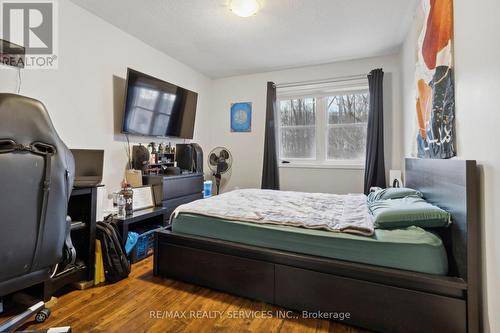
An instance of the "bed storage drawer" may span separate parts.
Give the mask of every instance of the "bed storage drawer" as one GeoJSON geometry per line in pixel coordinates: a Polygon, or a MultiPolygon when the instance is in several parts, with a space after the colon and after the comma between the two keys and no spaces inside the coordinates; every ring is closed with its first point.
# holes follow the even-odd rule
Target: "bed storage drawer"
{"type": "Polygon", "coordinates": [[[270,263],[213,252],[174,245],[168,243],[160,239],[157,244],[157,250],[155,254],[155,274],[181,280],[235,294],[248,297],[273,304],[274,272],[274,265],[270,263]]]}
{"type": "Polygon", "coordinates": [[[350,319],[344,322],[384,332],[465,332],[466,310],[466,304],[464,300],[419,292],[416,291],[331,275],[277,264],[275,268],[275,298],[276,304],[292,309],[303,311],[339,312],[350,313],[350,319]]]}

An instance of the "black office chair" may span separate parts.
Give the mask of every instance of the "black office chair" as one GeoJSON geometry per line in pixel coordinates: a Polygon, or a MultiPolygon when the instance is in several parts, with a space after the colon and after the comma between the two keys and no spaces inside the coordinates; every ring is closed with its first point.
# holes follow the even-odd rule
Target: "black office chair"
{"type": "MultiPolygon", "coordinates": [[[[67,217],[68,200],[73,186],[74,160],[69,150],[59,137],[43,104],[36,100],[17,95],[1,93],[0,98],[0,298],[46,281],[55,270],[58,264],[74,260],[75,254],[70,237],[70,221],[67,217]]],[[[40,301],[21,314],[0,325],[0,332],[14,331],[35,315],[37,321],[43,321],[50,313],[40,301]]],[[[69,332],[70,328],[58,328],[57,332],[69,332]]]]}

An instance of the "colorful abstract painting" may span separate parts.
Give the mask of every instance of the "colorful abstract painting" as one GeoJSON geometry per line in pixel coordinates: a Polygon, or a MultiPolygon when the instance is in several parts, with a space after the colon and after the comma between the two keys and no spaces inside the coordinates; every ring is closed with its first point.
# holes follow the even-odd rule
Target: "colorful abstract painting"
{"type": "Polygon", "coordinates": [[[235,103],[231,105],[231,111],[230,109],[231,117],[231,132],[251,132],[252,110],[252,102],[244,102],[242,103],[235,103]]]}
{"type": "Polygon", "coordinates": [[[416,108],[418,123],[418,133],[417,137],[418,151],[418,158],[450,158],[456,155],[455,142],[455,108],[453,54],[453,0],[422,0],[421,27],[418,43],[418,57],[416,69],[417,96],[416,101],[416,108]]]}

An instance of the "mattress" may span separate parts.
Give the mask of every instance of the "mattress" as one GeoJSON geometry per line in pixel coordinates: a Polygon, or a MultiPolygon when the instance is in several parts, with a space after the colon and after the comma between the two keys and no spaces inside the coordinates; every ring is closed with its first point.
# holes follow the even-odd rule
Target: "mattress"
{"type": "Polygon", "coordinates": [[[415,226],[399,229],[376,229],[374,235],[370,237],[351,234],[278,225],[251,223],[185,213],[181,213],[173,220],[172,231],[176,233],[200,236],[250,245],[354,262],[424,273],[440,275],[446,275],[448,270],[447,255],[441,239],[435,234],[415,226]]]}

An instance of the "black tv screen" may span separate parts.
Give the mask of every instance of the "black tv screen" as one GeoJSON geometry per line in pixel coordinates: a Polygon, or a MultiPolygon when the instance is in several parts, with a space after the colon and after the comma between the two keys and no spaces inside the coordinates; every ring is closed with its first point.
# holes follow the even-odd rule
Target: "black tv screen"
{"type": "Polygon", "coordinates": [[[124,116],[122,132],[128,134],[157,137],[176,137],[188,139],[192,139],[194,130],[198,94],[189,90],[128,68],[127,79],[124,116]]]}

